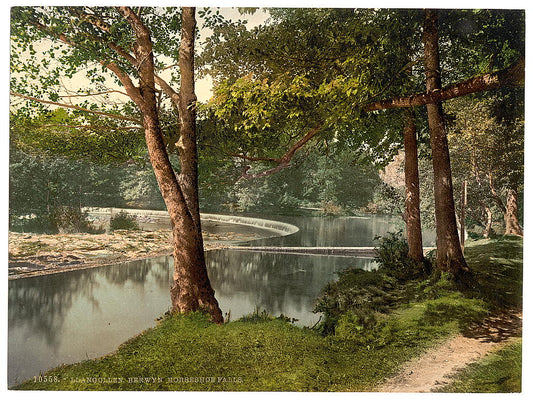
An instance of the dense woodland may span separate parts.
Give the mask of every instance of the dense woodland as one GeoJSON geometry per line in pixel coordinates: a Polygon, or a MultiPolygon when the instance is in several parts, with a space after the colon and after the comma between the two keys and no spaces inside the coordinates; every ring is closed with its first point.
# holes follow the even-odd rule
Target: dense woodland
{"type": "Polygon", "coordinates": [[[404,216],[411,258],[423,261],[420,223],[437,229],[437,268],[468,284],[468,269],[458,240],[461,221],[473,237],[521,233],[523,188],[525,12],[517,10],[269,9],[270,18],[260,25],[248,29],[245,19],[255,9],[240,9],[241,18],[231,20],[215,9],[100,7],[16,7],[12,9],[10,176],[10,229],[57,231],[65,215],[82,217],[82,206],[107,206],[168,209],[174,232],[175,284],[172,291],[174,309],[181,312],[206,307],[216,323],[222,318],[205,272],[199,211],[295,213],[311,210],[326,214],[385,213],[404,216]],[[205,103],[196,102],[195,77],[212,76],[214,84],[212,99],[205,103]],[[388,175],[382,170],[392,162],[400,174],[388,175]]]}

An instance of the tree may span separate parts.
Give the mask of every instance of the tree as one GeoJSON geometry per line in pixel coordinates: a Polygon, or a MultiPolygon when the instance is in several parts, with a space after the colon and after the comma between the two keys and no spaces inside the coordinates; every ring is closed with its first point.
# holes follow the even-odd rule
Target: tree
{"type": "Polygon", "coordinates": [[[406,192],[405,197],[405,212],[404,217],[406,224],[406,233],[409,250],[408,256],[413,259],[420,262],[424,260],[422,236],[422,229],[420,211],[420,190],[419,179],[418,156],[414,110],[407,108],[405,120],[404,139],[405,161],[404,171],[406,192]]]}
{"type": "MultiPolygon", "coordinates": [[[[171,293],[173,310],[183,312],[207,309],[214,322],[222,322],[222,315],[207,275],[199,217],[195,136],[193,53],[194,49],[195,8],[184,8],[180,14],[177,9],[140,8],[137,12],[128,7],[15,7],[12,13],[12,30],[15,48],[12,58],[13,71],[19,71],[23,65],[30,76],[34,72],[34,79],[49,80],[47,90],[52,92],[51,99],[46,100],[44,91],[36,90],[33,82],[13,76],[12,87],[25,92],[20,95],[57,103],[58,95],[53,92],[59,82],[62,73],[68,76],[92,63],[100,64],[102,71],[111,72],[122,88],[121,95],[126,95],[136,108],[140,118],[133,118],[114,113],[115,118],[141,122],[151,164],[168,211],[172,225],[175,274],[171,293]],[[180,120],[179,152],[181,167],[180,175],[176,174],[170,162],[160,119],[162,94],[166,96],[178,111],[180,120]],[[60,51],[59,63],[52,68],[49,77],[35,70],[35,65],[23,61],[23,52],[35,52],[34,43],[41,43],[45,38],[53,44],[44,52],[53,58],[60,51]],[[160,62],[155,60],[154,51],[170,58],[180,58],[181,88],[179,93],[156,73],[163,68],[160,62]],[[181,25],[182,41],[169,41],[169,37],[176,37],[175,30],[181,25]],[[33,89],[37,96],[30,95],[33,89]]],[[[103,84],[106,80],[94,69],[88,73],[93,83],[103,84]]],[[[74,109],[87,112],[96,110],[97,105],[80,106],[75,104],[74,109]]],[[[110,112],[99,112],[110,118],[110,112]]],[[[44,58],[45,67],[50,64],[44,58]]]]}
{"type": "MultiPolygon", "coordinates": [[[[463,255],[459,238],[456,220],[451,169],[447,137],[441,103],[431,103],[427,105],[428,122],[430,130],[430,141],[432,154],[434,181],[435,214],[437,241],[437,265],[440,270],[452,273],[458,280],[469,270],[463,255]]],[[[424,44],[426,83],[428,93],[441,88],[439,50],[438,45],[437,16],[435,10],[425,10],[424,15],[423,38],[424,44]]]]}
{"type": "Polygon", "coordinates": [[[457,173],[456,181],[467,181],[469,185],[469,199],[468,212],[470,219],[484,226],[484,236],[486,237],[491,233],[499,212],[504,222],[504,234],[522,235],[518,213],[517,196],[521,191],[523,180],[523,170],[524,134],[522,102],[509,92],[482,96],[461,98],[448,103],[446,110],[452,120],[450,124],[450,150],[453,168],[457,173]],[[511,205],[506,204],[511,199],[511,205]],[[509,108],[508,105],[517,105],[509,108]]]}

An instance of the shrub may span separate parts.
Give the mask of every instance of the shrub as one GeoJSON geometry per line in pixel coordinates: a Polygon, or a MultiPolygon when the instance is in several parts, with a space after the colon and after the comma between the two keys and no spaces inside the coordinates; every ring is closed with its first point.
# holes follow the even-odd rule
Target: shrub
{"type": "Polygon", "coordinates": [[[321,204],[321,215],[326,216],[338,216],[343,214],[344,212],[342,207],[338,205],[331,201],[326,201],[321,204]]]}
{"type": "Polygon", "coordinates": [[[357,325],[367,326],[374,322],[374,312],[387,313],[391,307],[404,300],[404,287],[398,284],[396,280],[378,271],[368,271],[358,268],[350,268],[339,273],[339,280],[328,283],[315,303],[314,312],[320,312],[324,314],[324,318],[319,328],[323,334],[330,334],[336,332],[335,328],[341,316],[346,313],[351,313],[353,319],[357,318],[357,325]]]}
{"type": "Polygon", "coordinates": [[[388,233],[384,236],[376,236],[375,239],[379,241],[379,245],[376,249],[376,256],[375,261],[379,264],[380,271],[396,279],[401,282],[426,276],[430,271],[430,265],[428,261],[420,262],[414,260],[408,256],[409,248],[407,242],[403,235],[402,231],[388,233]]]}
{"type": "Polygon", "coordinates": [[[140,230],[140,227],[135,217],[131,215],[124,211],[122,211],[117,214],[113,215],[110,220],[110,231],[119,230],[140,230]]]}
{"type": "Polygon", "coordinates": [[[50,218],[53,226],[56,227],[59,233],[75,233],[94,232],[95,230],[89,222],[87,212],[83,212],[80,207],[70,206],[60,206],[56,207],[50,218]]]}

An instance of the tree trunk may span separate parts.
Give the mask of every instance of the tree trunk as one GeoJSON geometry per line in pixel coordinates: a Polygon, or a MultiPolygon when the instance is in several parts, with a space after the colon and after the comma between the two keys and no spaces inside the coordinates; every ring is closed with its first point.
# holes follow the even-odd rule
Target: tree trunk
{"type": "Polygon", "coordinates": [[[180,134],[179,146],[180,165],[179,186],[182,191],[187,211],[186,216],[178,215],[173,222],[174,268],[173,285],[171,291],[173,310],[181,312],[195,311],[201,308],[208,310],[214,322],[223,323],[223,317],[209,280],[206,267],[200,218],[198,188],[198,164],[196,138],[196,99],[194,83],[194,39],[196,23],[194,7],[182,7],[182,40],[179,53],[180,79],[181,83],[179,104],[180,134]]]}
{"type": "Polygon", "coordinates": [[[145,135],[151,161],[157,181],[171,220],[174,264],[174,280],[171,293],[173,311],[184,312],[196,311],[202,308],[208,311],[215,322],[222,322],[223,318],[209,281],[207,274],[201,237],[194,222],[168,157],[156,115],[145,115],[145,135]]]}
{"type": "Polygon", "coordinates": [[[490,208],[485,204],[481,204],[484,209],[486,216],[486,221],[485,228],[483,232],[483,237],[488,239],[490,235],[492,230],[492,222],[493,224],[492,212],[490,208]]]}
{"type": "Polygon", "coordinates": [[[465,179],[462,184],[461,205],[460,228],[460,242],[462,250],[464,251],[464,249],[466,238],[466,217],[467,199],[467,195],[468,183],[465,179]]]}
{"type": "Polygon", "coordinates": [[[416,127],[414,121],[414,112],[411,108],[406,110],[406,123],[404,129],[405,164],[404,168],[406,189],[405,210],[405,215],[407,238],[409,249],[409,256],[415,260],[420,262],[424,260],[422,241],[422,236],[420,212],[420,195],[419,182],[418,159],[416,133],[416,127]]]}
{"type": "Polygon", "coordinates": [[[518,198],[517,191],[511,187],[507,192],[507,196],[506,209],[504,217],[505,221],[505,235],[514,235],[523,236],[523,232],[518,219],[518,198]]]}
{"type": "Polygon", "coordinates": [[[181,40],[179,52],[180,87],[178,107],[179,117],[179,140],[177,144],[180,162],[180,172],[178,179],[186,200],[189,209],[200,234],[201,228],[199,205],[198,182],[198,162],[196,128],[196,102],[194,74],[194,44],[196,24],[194,7],[182,7],[182,16],[181,40]]]}
{"type": "MultiPolygon", "coordinates": [[[[458,234],[453,194],[451,169],[447,137],[443,117],[442,104],[427,104],[428,121],[430,130],[430,142],[431,146],[434,176],[434,189],[437,244],[437,266],[439,270],[452,273],[457,280],[461,281],[469,270],[462,252],[458,234]]],[[[441,88],[440,71],[438,47],[437,16],[436,11],[425,9],[424,14],[423,39],[424,45],[426,84],[427,93],[441,88]]]]}
{"type": "MultiPolygon", "coordinates": [[[[138,90],[129,84],[126,89],[141,111],[143,118],[143,124],[150,161],[171,221],[174,263],[174,281],[171,290],[171,296],[173,311],[182,312],[189,312],[204,309],[210,314],[213,321],[219,323],[223,322],[223,318],[208,277],[205,261],[202,237],[199,226],[195,221],[196,212],[193,205],[192,212],[187,199],[170,162],[164,141],[158,114],[158,110],[155,93],[154,65],[150,33],[138,16],[129,7],[118,7],[120,11],[132,27],[136,35],[136,41],[133,47],[136,59],[141,61],[138,68],[140,86],[138,90]]],[[[182,13],[184,19],[194,18],[194,11],[182,13]]],[[[184,24],[190,26],[190,20],[184,24]]],[[[185,72],[186,81],[188,76],[185,72]]]]}

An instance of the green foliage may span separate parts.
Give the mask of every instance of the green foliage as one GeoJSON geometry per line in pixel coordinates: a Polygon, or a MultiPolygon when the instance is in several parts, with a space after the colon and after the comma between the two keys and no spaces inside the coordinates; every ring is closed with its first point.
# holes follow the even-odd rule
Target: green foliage
{"type": "Polygon", "coordinates": [[[112,119],[104,118],[100,116],[87,116],[70,112],[62,108],[58,108],[51,111],[45,111],[32,118],[28,118],[25,112],[20,110],[11,114],[10,125],[10,134],[13,144],[28,153],[40,155],[59,156],[90,161],[94,163],[109,164],[140,162],[144,159],[146,153],[144,136],[140,127],[133,126],[126,128],[112,119]]]}
{"type": "Polygon", "coordinates": [[[468,181],[468,203],[466,212],[472,229],[476,229],[476,225],[482,228],[485,236],[491,235],[491,231],[504,228],[504,216],[506,209],[507,192],[512,189],[519,193],[523,192],[524,168],[524,122],[523,95],[521,91],[515,90],[488,96],[466,97],[448,102],[447,109],[451,119],[449,140],[452,165],[455,173],[454,182],[456,194],[460,194],[462,182],[468,181]],[[493,221],[493,228],[488,227],[488,210],[490,210],[493,221]]]}
{"type": "Polygon", "coordinates": [[[119,206],[125,206],[129,208],[162,210],[166,209],[164,201],[160,193],[156,179],[152,169],[147,166],[130,166],[123,167],[120,177],[121,179],[118,186],[119,191],[122,201],[119,206]]]}
{"type": "Polygon", "coordinates": [[[462,393],[466,392],[479,393],[518,393],[522,391],[522,341],[521,339],[506,346],[502,349],[485,357],[479,361],[471,364],[454,375],[451,382],[443,387],[438,389],[437,392],[454,393],[462,393]]]}
{"type": "Polygon", "coordinates": [[[319,330],[324,334],[334,333],[341,317],[348,313],[347,318],[351,323],[355,323],[362,328],[368,329],[365,325],[372,327],[376,320],[376,314],[386,313],[399,304],[408,300],[409,291],[398,283],[395,279],[378,271],[367,271],[357,268],[340,271],[338,280],[327,284],[315,304],[314,311],[323,313],[323,320],[320,324],[319,330]]]}
{"type": "Polygon", "coordinates": [[[339,334],[346,338],[356,338],[363,343],[382,336],[380,331],[384,330],[383,316],[402,305],[413,303],[413,311],[417,311],[416,320],[421,325],[435,326],[453,324],[462,329],[485,318],[490,311],[498,311],[504,308],[520,308],[522,292],[522,243],[519,237],[506,238],[499,240],[475,242],[465,249],[467,261],[478,283],[478,288],[472,291],[459,291],[455,282],[450,274],[434,271],[431,275],[421,279],[417,270],[413,278],[406,280],[402,270],[400,277],[394,277],[398,272],[395,265],[405,263],[396,252],[391,253],[391,242],[394,252],[401,241],[397,232],[388,236],[385,246],[387,261],[394,262],[388,273],[385,266],[375,271],[366,271],[359,269],[349,269],[339,273],[339,280],[327,284],[315,304],[315,311],[323,313],[323,319],[319,330],[325,334],[339,334]]]}
{"type": "MultiPolygon", "coordinates": [[[[222,210],[256,212],[277,212],[292,213],[303,208],[320,208],[324,214],[335,215],[354,212],[365,208],[371,198],[376,185],[380,181],[376,168],[360,166],[353,159],[349,152],[336,149],[334,145],[329,146],[331,153],[324,155],[321,147],[295,155],[290,166],[275,174],[250,180],[243,179],[237,180],[247,162],[241,160],[223,163],[209,152],[210,148],[200,150],[200,167],[206,168],[200,172],[200,190],[202,206],[211,210],[222,210]]],[[[255,166],[248,172],[262,171],[272,167],[266,162],[255,166]]]]}
{"type": "Polygon", "coordinates": [[[140,228],[136,218],[124,211],[121,211],[110,218],[110,231],[119,230],[139,230],[140,228]]]}
{"type": "Polygon", "coordinates": [[[376,250],[377,255],[375,259],[379,266],[380,272],[390,276],[401,282],[421,277],[429,274],[430,266],[428,262],[417,262],[408,256],[409,248],[407,242],[402,231],[393,233],[389,233],[383,236],[376,236],[374,240],[378,240],[379,244],[376,250]]]}
{"type": "MultiPolygon", "coordinates": [[[[61,207],[81,214],[79,206],[107,206],[120,205],[122,201],[117,189],[120,178],[119,170],[104,168],[86,162],[73,160],[61,157],[52,157],[26,153],[11,143],[9,177],[10,181],[9,204],[10,230],[29,231],[53,233],[58,231],[58,224],[69,221],[64,219],[66,210],[61,212],[61,207]]],[[[74,219],[81,224],[81,215],[74,219]]]]}

